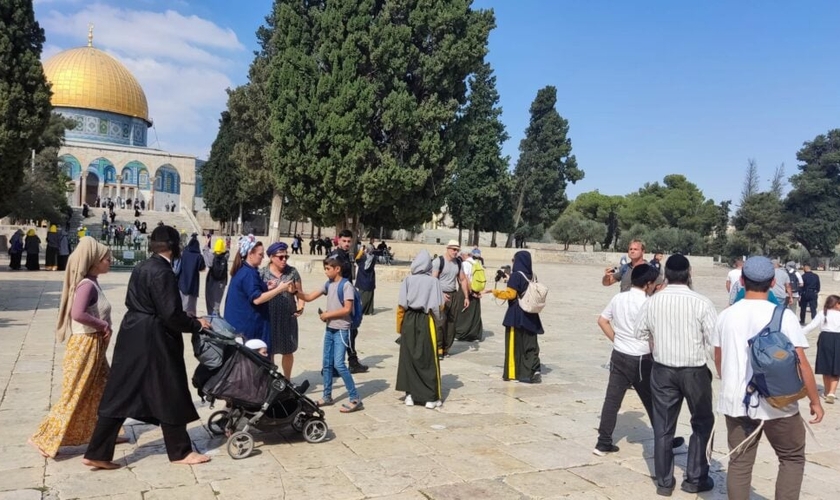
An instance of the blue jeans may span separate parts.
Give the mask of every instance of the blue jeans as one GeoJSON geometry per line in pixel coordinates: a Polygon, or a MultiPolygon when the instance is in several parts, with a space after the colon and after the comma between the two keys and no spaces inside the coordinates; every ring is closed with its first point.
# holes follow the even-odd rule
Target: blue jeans
{"type": "Polygon", "coordinates": [[[360,401],[353,378],[345,363],[345,355],[350,343],[350,330],[339,330],[330,328],[326,328],[324,340],[322,371],[324,382],[323,397],[326,401],[332,399],[333,371],[333,367],[337,370],[343,381],[348,393],[350,401],[360,401]]]}

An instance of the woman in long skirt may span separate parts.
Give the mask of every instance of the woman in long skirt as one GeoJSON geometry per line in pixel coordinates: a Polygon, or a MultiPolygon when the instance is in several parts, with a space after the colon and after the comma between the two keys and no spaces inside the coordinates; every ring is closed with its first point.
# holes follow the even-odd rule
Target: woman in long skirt
{"type": "Polygon", "coordinates": [[[208,270],[205,282],[205,291],[206,309],[208,314],[221,312],[221,304],[228,281],[228,263],[229,255],[224,240],[220,238],[215,241],[212,253],[208,256],[206,264],[208,270]]]}
{"type": "Polygon", "coordinates": [[[109,248],[90,237],[80,239],[78,247],[69,260],[60,302],[56,338],[61,343],[70,332],[63,364],[62,395],[29,441],[44,457],[55,457],[60,446],[76,446],[88,443],[97,420],[97,412],[109,372],[106,351],[112,332],[111,307],[96,278],[110,270],[111,257],[109,248]]]}
{"type": "MultiPolygon", "coordinates": [[[[298,317],[303,313],[305,302],[295,297],[294,293],[286,292],[273,297],[268,303],[270,319],[272,355],[281,355],[280,364],[284,377],[290,380],[294,361],[294,354],[298,348],[298,317]]],[[[302,290],[302,283],[301,276],[295,268],[288,265],[288,247],[286,243],[278,242],[269,246],[267,253],[269,257],[269,265],[261,269],[260,274],[264,282],[294,283],[296,290],[302,290]]]]}
{"type": "Polygon", "coordinates": [[[71,251],[69,239],[67,233],[64,228],[59,228],[58,233],[59,244],[58,247],[58,252],[57,267],[59,271],[65,271],[67,266],[69,255],[71,251]]]}
{"type": "Polygon", "coordinates": [[[58,260],[59,241],[57,229],[57,225],[50,225],[46,239],[45,269],[49,271],[53,271],[58,269],[58,265],[57,258],[58,260]]]}
{"type": "Polygon", "coordinates": [[[13,270],[19,270],[21,266],[21,262],[24,249],[24,234],[21,229],[17,229],[10,239],[10,246],[9,251],[10,259],[10,263],[9,267],[13,270]]]}
{"type": "Polygon", "coordinates": [[[405,404],[409,406],[425,403],[426,408],[435,409],[442,405],[440,366],[436,350],[442,308],[444,299],[439,280],[431,277],[432,267],[431,257],[426,250],[421,250],[411,265],[411,275],[403,281],[399,295],[397,315],[397,328],[401,335],[396,390],[406,393],[405,404]]]}
{"type": "Polygon", "coordinates": [[[524,251],[518,251],[514,256],[513,268],[505,290],[492,290],[494,297],[508,301],[508,309],[503,320],[503,324],[506,328],[505,341],[505,356],[503,372],[503,380],[517,380],[528,383],[541,383],[538,335],[544,333],[539,315],[523,311],[519,306],[518,298],[523,295],[534,276],[532,269],[530,252],[524,251]]]}
{"type": "Polygon", "coordinates": [[[40,270],[39,257],[41,239],[37,235],[35,229],[30,229],[27,233],[24,244],[26,255],[26,268],[29,270],[40,270]]]}
{"type": "Polygon", "coordinates": [[[807,333],[819,326],[820,330],[817,345],[817,354],[814,373],[823,375],[825,403],[835,404],[837,387],[840,380],[840,295],[829,295],[826,299],[823,310],[802,330],[807,333]]]}

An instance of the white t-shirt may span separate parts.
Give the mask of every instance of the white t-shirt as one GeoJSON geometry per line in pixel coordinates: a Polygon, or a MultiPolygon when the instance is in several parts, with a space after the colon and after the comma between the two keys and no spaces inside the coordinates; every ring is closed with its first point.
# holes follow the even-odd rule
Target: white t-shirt
{"type": "Polygon", "coordinates": [[[610,321],[615,332],[614,343],[614,349],[624,354],[635,356],[650,354],[650,346],[647,341],[639,339],[634,333],[635,324],[640,310],[647,298],[644,291],[634,287],[626,292],[616,294],[601,314],[601,316],[610,321]]]}
{"type": "Polygon", "coordinates": [[[803,333],[807,333],[819,327],[819,332],[840,332],[840,311],[831,308],[826,315],[823,311],[820,311],[807,326],[803,327],[803,333]]]}
{"type": "Polygon", "coordinates": [[[473,265],[474,259],[471,257],[462,262],[461,269],[464,273],[467,279],[468,284],[471,282],[473,265]]]}
{"type": "MultiPolygon", "coordinates": [[[[721,348],[721,384],[720,395],[717,410],[724,414],[733,417],[748,416],[753,419],[768,420],[788,417],[799,413],[798,403],[794,402],[783,409],[775,408],[754,393],[749,405],[749,415],[743,402],[748,382],[753,374],[749,354],[748,340],[753,337],[765,327],[771,319],[776,305],[764,299],[744,299],[734,304],[720,313],[712,338],[712,346],[721,348]]],[[[790,340],[795,347],[809,348],[809,345],[794,313],[787,308],[782,319],[782,331],[790,340]]]]}
{"type": "Polygon", "coordinates": [[[733,269],[728,273],[727,277],[727,281],[731,284],[729,285],[734,285],[735,283],[740,281],[742,270],[738,268],[734,269],[733,269]]]}

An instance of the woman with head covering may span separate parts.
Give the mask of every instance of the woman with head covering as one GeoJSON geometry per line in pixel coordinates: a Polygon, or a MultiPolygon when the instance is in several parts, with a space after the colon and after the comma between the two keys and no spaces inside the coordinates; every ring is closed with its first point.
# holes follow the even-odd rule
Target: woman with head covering
{"type": "Polygon", "coordinates": [[[19,270],[21,266],[22,255],[24,250],[24,233],[21,229],[17,229],[12,236],[10,240],[9,254],[10,256],[10,263],[9,267],[13,270],[19,270]]]}
{"type": "Polygon", "coordinates": [[[199,292],[200,276],[200,272],[204,271],[206,267],[204,259],[201,253],[197,235],[193,235],[190,239],[180,257],[180,271],[178,274],[178,285],[182,301],[183,309],[187,314],[193,317],[197,317],[197,303],[199,292]]]}
{"type": "Polygon", "coordinates": [[[261,279],[258,269],[264,257],[264,249],[262,243],[256,240],[254,235],[240,237],[238,248],[230,273],[231,278],[225,304],[225,318],[230,325],[249,340],[257,338],[264,341],[272,352],[268,303],[271,299],[283,292],[294,292],[294,284],[290,282],[282,283],[272,282],[267,284],[261,279]]]}
{"type": "MultiPolygon", "coordinates": [[[[280,364],[284,377],[290,380],[294,359],[294,354],[298,347],[298,325],[297,318],[303,313],[305,302],[289,291],[278,295],[271,299],[268,304],[270,320],[272,355],[280,354],[281,358],[280,364]]],[[[301,276],[295,268],[288,265],[288,245],[283,242],[277,242],[268,247],[269,265],[260,271],[260,277],[267,284],[272,282],[283,283],[294,283],[294,290],[302,290],[302,283],[301,276]]]]}
{"type": "Polygon", "coordinates": [[[411,406],[417,403],[425,403],[426,408],[434,409],[442,405],[440,378],[440,367],[436,349],[444,297],[439,280],[432,277],[432,260],[427,250],[421,250],[411,264],[411,274],[403,281],[399,294],[397,316],[397,331],[401,334],[396,390],[406,392],[405,404],[411,406]]]}
{"type": "Polygon", "coordinates": [[[207,264],[209,267],[205,282],[205,289],[206,309],[209,314],[220,314],[221,308],[221,301],[224,295],[228,280],[228,261],[229,255],[223,240],[220,238],[215,241],[212,254],[208,260],[207,264]]]}
{"type": "Polygon", "coordinates": [[[46,243],[45,270],[53,271],[58,269],[57,261],[58,255],[59,238],[58,237],[57,226],[53,224],[54,225],[50,225],[46,239],[46,243]]]}
{"type": "Polygon", "coordinates": [[[67,266],[68,259],[71,251],[69,238],[64,228],[59,228],[58,233],[58,250],[57,267],[59,271],[65,271],[67,266]]]}
{"type": "Polygon", "coordinates": [[[27,233],[24,244],[26,255],[26,268],[29,270],[40,270],[39,257],[41,239],[37,235],[35,229],[30,229],[27,233]]]}
{"type": "Polygon", "coordinates": [[[69,335],[63,363],[63,383],[61,396],[29,441],[44,457],[55,457],[60,446],[75,446],[88,443],[97,420],[97,411],[109,372],[106,351],[112,332],[111,306],[97,281],[98,276],[110,271],[111,257],[109,248],[90,237],[83,237],[69,260],[64,278],[55,339],[62,343],[69,335]]]}
{"type": "Polygon", "coordinates": [[[491,290],[494,296],[508,301],[508,309],[503,320],[503,324],[506,328],[505,341],[505,358],[503,372],[503,380],[519,380],[520,382],[541,383],[539,348],[537,335],[544,333],[539,314],[525,312],[520,308],[518,300],[526,291],[531,280],[536,279],[532,269],[531,254],[526,251],[519,251],[514,255],[512,271],[505,290],[491,290]]]}

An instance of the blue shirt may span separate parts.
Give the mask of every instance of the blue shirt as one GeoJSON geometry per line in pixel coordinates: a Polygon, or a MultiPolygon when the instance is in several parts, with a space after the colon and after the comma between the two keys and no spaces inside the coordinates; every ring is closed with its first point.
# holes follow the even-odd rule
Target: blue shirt
{"type": "Polygon", "coordinates": [[[267,290],[267,286],[260,277],[258,270],[245,263],[231,279],[228,289],[224,311],[224,318],[237,332],[243,334],[248,340],[255,339],[260,339],[266,342],[271,353],[270,334],[270,320],[268,303],[256,305],[252,302],[267,290]]]}

